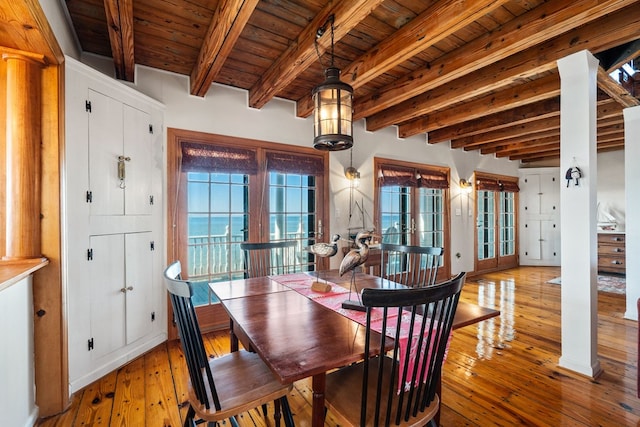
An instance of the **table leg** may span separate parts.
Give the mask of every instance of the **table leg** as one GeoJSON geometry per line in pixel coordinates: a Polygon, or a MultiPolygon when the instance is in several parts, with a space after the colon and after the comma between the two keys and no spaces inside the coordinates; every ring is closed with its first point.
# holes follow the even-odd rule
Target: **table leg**
{"type": "Polygon", "coordinates": [[[239,350],[239,346],[238,339],[234,332],[234,324],[233,320],[230,320],[230,351],[232,352],[236,352],[239,350]]]}
{"type": "Polygon", "coordinates": [[[312,389],[313,393],[312,400],[312,427],[320,427],[324,426],[325,418],[325,396],[326,376],[326,372],[312,376],[312,389]]]}

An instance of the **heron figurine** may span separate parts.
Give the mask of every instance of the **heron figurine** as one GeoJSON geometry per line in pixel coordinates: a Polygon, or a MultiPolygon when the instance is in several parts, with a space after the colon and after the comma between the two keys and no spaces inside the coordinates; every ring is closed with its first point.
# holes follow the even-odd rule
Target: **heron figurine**
{"type": "Polygon", "coordinates": [[[356,294],[358,298],[358,301],[351,300],[351,294],[352,290],[355,286],[355,273],[357,268],[366,262],[369,254],[369,248],[367,242],[372,236],[372,233],[368,231],[361,231],[356,234],[355,241],[357,248],[351,249],[344,257],[339,268],[339,275],[341,276],[350,271],[352,272],[350,284],[349,300],[343,302],[342,307],[346,309],[351,309],[361,311],[367,311],[361,302],[360,297],[356,287],[356,294]]]}
{"type": "MultiPolygon", "coordinates": [[[[337,253],[338,249],[338,241],[341,235],[333,234],[331,242],[327,243],[323,242],[319,242],[305,248],[306,251],[315,255],[322,258],[326,258],[333,257],[337,253]]],[[[319,273],[316,269],[316,282],[318,282],[319,277],[319,273]]]]}

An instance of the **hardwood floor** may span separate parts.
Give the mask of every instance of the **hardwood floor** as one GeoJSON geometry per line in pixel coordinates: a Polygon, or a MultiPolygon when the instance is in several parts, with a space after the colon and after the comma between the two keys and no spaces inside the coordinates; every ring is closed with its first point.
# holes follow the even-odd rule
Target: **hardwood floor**
{"type": "MultiPolygon", "coordinates": [[[[443,378],[441,426],[448,426],[635,426],[640,424],[640,399],[636,398],[637,352],[637,322],[623,319],[625,296],[600,292],[598,298],[599,319],[598,340],[598,355],[604,373],[595,380],[579,377],[556,367],[561,353],[560,338],[560,286],[545,282],[561,274],[559,268],[522,267],[517,269],[483,275],[468,280],[462,295],[463,300],[501,309],[501,317],[456,330],[444,368],[443,378]]],[[[186,411],[186,369],[178,342],[168,342],[76,393],[70,410],[56,417],[40,421],[37,426],[179,426],[186,411]]],[[[310,380],[297,382],[289,399],[297,426],[310,426],[311,400],[310,380]]],[[[229,341],[227,331],[206,334],[206,345],[210,354],[220,355],[228,351],[229,341]]],[[[240,426],[270,426],[274,424],[271,417],[266,421],[260,412],[254,410],[240,416],[240,426]]],[[[337,426],[329,413],[326,426],[337,426]]]]}

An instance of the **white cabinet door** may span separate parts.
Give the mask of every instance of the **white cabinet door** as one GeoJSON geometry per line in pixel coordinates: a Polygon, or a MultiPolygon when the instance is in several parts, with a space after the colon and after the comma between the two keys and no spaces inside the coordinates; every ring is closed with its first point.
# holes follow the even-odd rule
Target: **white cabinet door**
{"type": "Polygon", "coordinates": [[[553,260],[553,262],[560,262],[559,253],[560,245],[559,230],[556,221],[541,221],[540,228],[540,235],[541,251],[543,259],[549,260],[553,260]]]}
{"type": "Polygon", "coordinates": [[[108,235],[90,236],[91,259],[88,264],[89,272],[89,281],[86,285],[91,288],[91,335],[90,339],[92,343],[91,358],[95,360],[120,348],[125,345],[125,294],[123,290],[125,277],[124,252],[124,234],[119,234],[108,235]]]}
{"type": "Polygon", "coordinates": [[[521,189],[521,200],[524,207],[524,215],[534,215],[540,213],[540,175],[536,174],[530,174],[524,176],[520,183],[521,189]]]}
{"type": "Polygon", "coordinates": [[[92,197],[90,215],[151,215],[150,197],[152,193],[152,168],[153,150],[149,114],[98,92],[89,90],[89,99],[91,106],[89,116],[89,184],[92,197]]]}
{"type": "Polygon", "coordinates": [[[130,344],[148,334],[152,327],[152,318],[153,272],[153,256],[151,248],[152,235],[149,231],[141,233],[130,233],[125,235],[125,256],[124,260],[126,273],[126,343],[130,344]]]}
{"type": "Polygon", "coordinates": [[[88,133],[89,155],[88,169],[89,173],[89,190],[93,196],[90,205],[90,215],[122,215],[124,211],[124,194],[118,178],[118,158],[123,155],[123,111],[122,102],[90,89],[89,92],[90,112],[88,112],[88,133]]]}
{"type": "Polygon", "coordinates": [[[556,174],[541,174],[539,181],[540,203],[540,213],[554,215],[559,213],[560,193],[559,188],[559,182],[556,174]]]}
{"type": "Polygon", "coordinates": [[[125,104],[123,108],[124,119],[123,134],[124,147],[123,152],[124,157],[125,177],[123,182],[125,197],[125,215],[151,215],[150,197],[152,193],[152,160],[153,156],[149,114],[125,104]]]}
{"type": "Polygon", "coordinates": [[[541,221],[535,220],[530,220],[526,222],[523,235],[522,243],[524,251],[524,257],[531,260],[540,260],[541,258],[540,231],[540,226],[541,221]]]}

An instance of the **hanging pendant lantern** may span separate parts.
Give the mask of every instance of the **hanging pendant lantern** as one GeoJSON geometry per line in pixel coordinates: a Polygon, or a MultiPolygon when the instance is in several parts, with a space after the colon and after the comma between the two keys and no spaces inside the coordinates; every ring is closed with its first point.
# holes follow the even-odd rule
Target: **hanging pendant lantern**
{"type": "MultiPolygon", "coordinates": [[[[352,128],[353,100],[353,88],[340,80],[340,70],[334,66],[334,50],[333,15],[331,15],[325,26],[329,23],[331,24],[331,64],[325,71],[325,81],[313,89],[312,94],[314,109],[314,148],[326,151],[338,151],[347,149],[352,147],[353,143],[352,128]]],[[[319,28],[318,36],[324,34],[325,28],[319,28]]]]}

